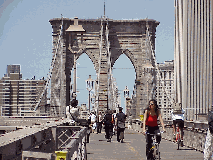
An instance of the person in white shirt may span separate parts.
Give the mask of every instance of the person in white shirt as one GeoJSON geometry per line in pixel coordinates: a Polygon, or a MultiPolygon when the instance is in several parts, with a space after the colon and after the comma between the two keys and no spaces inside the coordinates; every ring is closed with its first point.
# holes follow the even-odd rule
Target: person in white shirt
{"type": "Polygon", "coordinates": [[[176,113],[173,109],[171,112],[173,123],[173,132],[174,136],[173,134],[173,139],[176,140],[176,126],[178,123],[179,130],[180,128],[181,142],[181,146],[183,146],[183,134],[184,122],[185,116],[184,118],[185,110],[182,109],[181,104],[180,102],[179,106],[180,104],[180,109],[177,113],[177,110],[176,113]]]}
{"type": "Polygon", "coordinates": [[[100,133],[101,133],[102,125],[102,121],[103,117],[100,111],[97,118],[97,123],[96,121],[97,125],[97,134],[100,133]]]}
{"type": "Polygon", "coordinates": [[[67,106],[66,109],[66,115],[67,119],[69,119],[70,121],[71,117],[70,110],[70,106],[67,106]]]}
{"type": "Polygon", "coordinates": [[[94,133],[94,131],[96,128],[96,116],[93,111],[91,115],[90,114],[91,121],[92,133],[94,133]]]}

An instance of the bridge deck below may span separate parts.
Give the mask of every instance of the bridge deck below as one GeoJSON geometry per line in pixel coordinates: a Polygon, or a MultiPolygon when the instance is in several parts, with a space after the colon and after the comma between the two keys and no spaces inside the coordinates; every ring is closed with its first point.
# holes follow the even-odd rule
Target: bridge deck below
{"type": "MultiPolygon", "coordinates": [[[[146,140],[145,142],[145,136],[140,133],[130,130],[126,129],[125,132],[125,136],[124,143],[120,143],[116,141],[116,135],[112,137],[112,142],[107,142],[105,138],[105,134],[103,129],[102,133],[96,134],[96,132],[91,134],[90,135],[90,143],[87,143],[87,154],[88,160],[103,160],[107,159],[114,160],[130,160],[128,159],[136,160],[140,159],[141,160],[146,160],[145,149],[146,140]]],[[[181,147],[181,150],[177,150],[177,144],[162,139],[160,146],[161,158],[163,160],[170,160],[168,159],[177,160],[203,160],[203,153],[185,147],[181,147]]]]}

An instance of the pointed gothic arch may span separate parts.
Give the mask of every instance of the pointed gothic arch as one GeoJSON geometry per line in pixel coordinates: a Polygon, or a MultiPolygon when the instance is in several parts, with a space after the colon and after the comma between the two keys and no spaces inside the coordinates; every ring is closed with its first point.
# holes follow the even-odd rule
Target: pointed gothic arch
{"type": "MultiPolygon", "coordinates": [[[[121,54],[125,54],[129,59],[133,65],[135,69],[136,77],[136,104],[134,108],[133,118],[139,118],[141,108],[146,102],[144,97],[146,93],[145,93],[144,89],[145,79],[143,73],[146,56],[145,46],[146,40],[146,25],[149,24],[150,36],[153,49],[155,48],[155,37],[156,28],[159,24],[159,22],[152,19],[130,20],[113,20],[105,17],[98,19],[79,19],[78,23],[87,31],[83,36],[86,46],[77,56],[78,57],[83,53],[87,54],[92,62],[97,73],[101,72],[101,84],[102,88],[100,94],[103,94],[103,103],[99,104],[99,108],[103,111],[107,109],[106,100],[104,90],[106,90],[108,78],[107,73],[108,73],[109,63],[106,57],[110,57],[111,68],[115,62],[121,54]],[[99,64],[100,60],[102,65],[99,71],[99,64]]],[[[69,38],[64,32],[63,37],[64,44],[63,48],[64,48],[63,54],[64,60],[62,65],[64,66],[64,72],[62,77],[64,82],[63,83],[66,89],[66,93],[64,93],[66,100],[62,106],[69,105],[70,101],[70,94],[69,96],[70,89],[69,87],[71,78],[70,75],[70,70],[73,65],[73,53],[68,52],[69,38]]],[[[61,19],[58,18],[50,20],[53,30],[53,53],[55,53],[56,49],[61,22],[61,19]]],[[[58,94],[58,87],[54,88],[56,85],[58,73],[57,66],[53,71],[53,76],[56,77],[52,79],[51,84],[53,87],[50,92],[56,93],[56,98],[58,94]]],[[[67,19],[63,19],[64,31],[70,26],[74,24],[74,20],[66,18],[67,19]]],[[[59,59],[56,63],[56,65],[60,65],[59,59]]]]}

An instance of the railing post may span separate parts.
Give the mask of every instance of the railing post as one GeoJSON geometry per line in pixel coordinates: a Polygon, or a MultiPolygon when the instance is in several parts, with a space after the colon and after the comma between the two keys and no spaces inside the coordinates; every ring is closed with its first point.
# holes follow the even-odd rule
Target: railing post
{"type": "Polygon", "coordinates": [[[82,146],[82,150],[83,154],[81,155],[83,155],[82,159],[85,160],[87,159],[86,146],[86,136],[87,132],[84,133],[86,133],[83,137],[82,144],[83,142],[82,146]]]}
{"type": "Polygon", "coordinates": [[[57,126],[53,126],[51,129],[54,143],[54,149],[55,151],[58,150],[58,147],[56,134],[57,126]]]}
{"type": "Polygon", "coordinates": [[[82,156],[82,151],[81,153],[82,145],[82,140],[79,136],[78,141],[78,160],[81,160],[82,156]]]}

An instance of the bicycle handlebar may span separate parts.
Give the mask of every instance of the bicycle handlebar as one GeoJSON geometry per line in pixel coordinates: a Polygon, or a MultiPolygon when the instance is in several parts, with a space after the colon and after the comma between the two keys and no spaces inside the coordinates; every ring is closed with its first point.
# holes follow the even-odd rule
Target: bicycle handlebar
{"type": "MultiPolygon", "coordinates": [[[[148,132],[144,132],[146,133],[144,134],[155,135],[157,134],[152,134],[148,132]]],[[[160,131],[160,133],[164,133],[164,131],[160,131]]]]}

